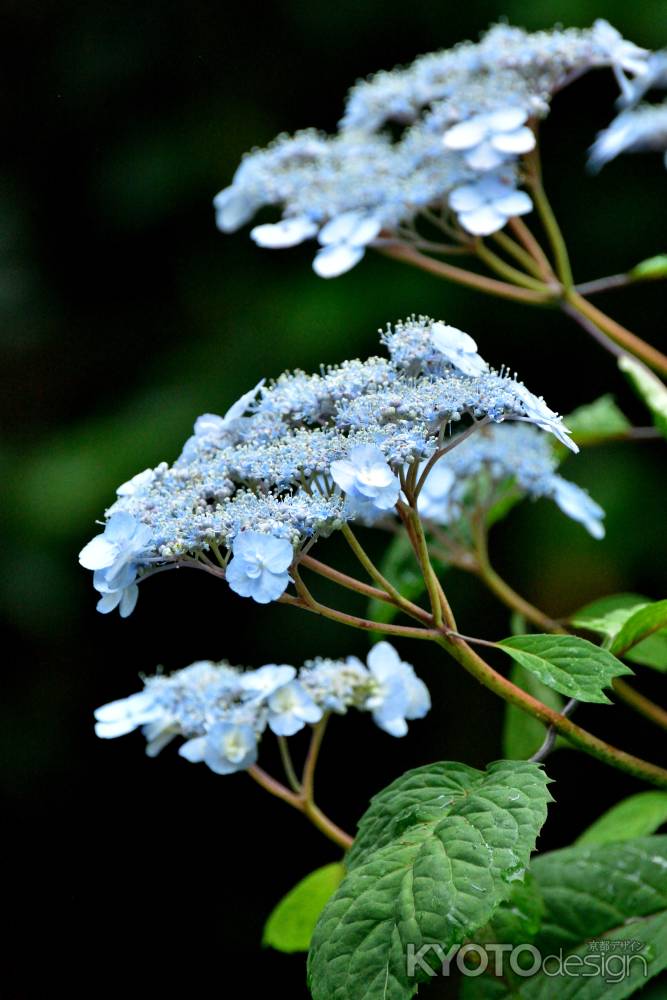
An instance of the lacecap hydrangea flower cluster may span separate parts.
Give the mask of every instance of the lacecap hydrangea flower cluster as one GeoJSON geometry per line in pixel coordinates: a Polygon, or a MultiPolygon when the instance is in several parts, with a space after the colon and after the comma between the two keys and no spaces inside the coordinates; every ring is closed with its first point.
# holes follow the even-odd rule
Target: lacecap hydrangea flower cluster
{"type": "Polygon", "coordinates": [[[178,753],[190,762],[205,762],[215,773],[226,774],[249,768],[257,759],[259,742],[267,728],[278,736],[288,737],[319,721],[328,713],[345,714],[349,708],[371,713],[376,725],[396,738],[407,734],[407,721],[425,717],[431,706],[428,688],[388,642],[379,642],[369,652],[366,665],[352,655],[344,660],[317,659],[307,662],[297,671],[293,666],[270,664],[248,671],[222,662],[200,661],[168,675],[158,674],[144,679],[144,690],[96,709],[96,735],[111,739],[141,728],[147,742],[146,752],[153,757],[177,736],[185,739],[178,753]]]}
{"type": "Polygon", "coordinates": [[[577,451],[560,417],[513,376],[491,369],[478,353],[474,340],[462,331],[424,317],[414,318],[383,331],[381,338],[391,357],[348,362],[308,375],[300,371],[284,374],[271,384],[261,382],[222,415],[201,415],[175,464],[145,470],[117,489],[117,499],[106,512],[105,529],[80,551],[80,564],[94,572],[94,585],[99,594],[98,611],[118,609],[126,617],[136,605],[139,581],[161,568],[188,564],[224,575],[233,591],[263,604],[281,597],[290,582],[289,570],[299,550],[357,518],[368,524],[391,513],[401,495],[400,474],[407,466],[429,459],[446,442],[455,446],[458,426],[511,420],[530,424],[577,451]]]}
{"type": "Polygon", "coordinates": [[[414,221],[430,209],[472,235],[485,236],[502,229],[509,219],[532,211],[532,200],[521,187],[521,158],[536,146],[535,125],[548,114],[551,96],[587,71],[608,66],[616,74],[623,96],[635,91],[653,71],[650,53],[626,40],[603,19],[587,30],[571,29],[532,33],[504,24],[495,25],[478,43],[466,42],[452,48],[420,57],[409,67],[380,73],[355,85],[349,93],[337,134],[331,136],[312,129],[278,137],[269,147],[247,153],[230,183],[214,200],[218,228],[227,233],[237,230],[266,205],[282,209],[282,221],[257,225],[250,233],[257,245],[269,248],[290,247],[315,237],[320,245],[312,266],[321,277],[335,277],[355,266],[369,246],[415,237],[414,221]]]}
{"type": "Polygon", "coordinates": [[[545,498],[553,500],[564,514],[583,525],[595,539],[604,537],[603,510],[586,491],[557,473],[557,459],[548,439],[534,427],[515,423],[484,427],[441,458],[430,472],[418,499],[418,509],[422,517],[443,526],[455,525],[464,520],[467,513],[482,506],[488,509],[510,495],[525,495],[532,499],[545,498]]]}

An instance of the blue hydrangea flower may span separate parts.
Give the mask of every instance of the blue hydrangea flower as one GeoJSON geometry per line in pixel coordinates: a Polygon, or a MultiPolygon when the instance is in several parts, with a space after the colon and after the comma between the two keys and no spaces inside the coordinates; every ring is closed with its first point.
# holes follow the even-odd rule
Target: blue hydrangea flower
{"type": "Polygon", "coordinates": [[[599,133],[595,142],[590,150],[589,165],[592,170],[597,171],[621,153],[656,152],[665,152],[664,161],[667,167],[667,101],[656,105],[644,104],[624,111],[616,117],[606,129],[599,133]]]}
{"type": "Polygon", "coordinates": [[[478,113],[450,127],[444,134],[443,143],[447,149],[460,151],[467,164],[475,170],[482,172],[497,168],[510,157],[529,152],[535,147],[535,135],[525,124],[529,117],[526,109],[518,106],[501,107],[489,112],[478,113]]]}
{"type": "Polygon", "coordinates": [[[323,718],[323,710],[315,702],[311,696],[296,679],[278,688],[268,699],[268,707],[269,711],[268,722],[269,728],[278,736],[290,736],[301,730],[307,724],[315,724],[323,718]]]}
{"type": "Polygon", "coordinates": [[[407,720],[422,718],[427,714],[431,706],[430,696],[426,685],[417,677],[412,666],[402,661],[393,647],[388,642],[378,642],[368,654],[367,664],[373,679],[376,683],[376,689],[367,700],[366,707],[372,711],[374,720],[378,726],[393,736],[403,736],[408,732],[407,720]]]}
{"type": "MultiPolygon", "coordinates": [[[[456,475],[453,468],[444,460],[445,456],[436,463],[430,471],[418,497],[417,506],[421,516],[441,524],[448,523],[450,508],[449,499],[456,482],[456,475]]],[[[420,468],[420,475],[424,470],[425,462],[420,468]]],[[[464,443],[459,447],[464,447],[464,443]]]]}
{"type": "Polygon", "coordinates": [[[138,590],[135,584],[137,570],[142,557],[146,554],[152,538],[151,527],[139,522],[127,512],[119,511],[111,516],[106,524],[104,532],[92,539],[80,552],[79,561],[81,565],[94,571],[94,586],[102,596],[96,608],[103,613],[107,613],[118,606],[122,617],[129,615],[136,604],[138,590]]]}
{"type": "Polygon", "coordinates": [[[572,519],[582,524],[594,539],[602,539],[606,533],[602,521],[605,516],[603,508],[592,499],[587,492],[574,483],[568,481],[559,476],[553,476],[551,496],[562,512],[572,519]]]}
{"type": "Polygon", "coordinates": [[[480,236],[487,236],[502,229],[510,218],[523,215],[532,211],[532,200],[526,192],[517,190],[513,179],[499,175],[483,174],[479,180],[456,187],[449,196],[449,205],[456,213],[461,226],[469,233],[480,236]]]}
{"type": "Polygon", "coordinates": [[[488,371],[489,366],[478,354],[477,345],[473,338],[459,329],[440,322],[432,324],[431,335],[433,346],[456,368],[468,376],[476,376],[488,371]]]}
{"type": "Polygon", "coordinates": [[[334,481],[345,493],[351,508],[365,515],[384,512],[392,508],[397,502],[400,491],[400,484],[398,478],[389,465],[380,449],[371,445],[362,445],[351,449],[348,458],[333,462],[331,466],[331,474],[334,481]]]}
{"type": "Polygon", "coordinates": [[[240,596],[251,597],[258,603],[265,604],[278,599],[284,592],[290,581],[288,570],[293,560],[294,554],[292,545],[285,538],[278,538],[255,531],[248,531],[239,533],[232,546],[233,557],[227,566],[226,579],[231,589],[240,596]]]}
{"type": "Polygon", "coordinates": [[[244,770],[253,765],[257,759],[258,739],[254,727],[246,722],[224,721],[212,725],[203,743],[197,743],[194,748],[191,741],[183,745],[179,752],[190,761],[196,761],[199,751],[203,750],[201,758],[214,773],[225,775],[244,770]]]}
{"type": "Polygon", "coordinates": [[[285,665],[268,664],[245,673],[240,678],[240,687],[252,696],[267,699],[280,688],[290,683],[296,677],[296,670],[293,666],[285,665]]]}

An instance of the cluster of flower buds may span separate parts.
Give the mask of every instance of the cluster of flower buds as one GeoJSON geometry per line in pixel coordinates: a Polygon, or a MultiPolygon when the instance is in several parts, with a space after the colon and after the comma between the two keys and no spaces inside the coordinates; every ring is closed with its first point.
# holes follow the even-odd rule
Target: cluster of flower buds
{"type": "Polygon", "coordinates": [[[293,666],[269,664],[253,670],[203,660],[170,674],[158,674],[144,679],[144,690],[96,709],[96,735],[103,738],[114,738],[141,728],[146,739],[148,756],[154,756],[176,737],[184,738],[178,753],[190,762],[205,762],[215,773],[226,774],[246,769],[256,763],[259,742],[267,728],[279,737],[288,737],[321,720],[328,713],[345,714],[349,708],[371,713],[376,724],[387,733],[398,737],[407,734],[407,721],[425,717],[430,708],[429,690],[388,642],[380,642],[371,649],[365,665],[353,655],[341,661],[322,659],[308,661],[298,672],[293,666]]]}

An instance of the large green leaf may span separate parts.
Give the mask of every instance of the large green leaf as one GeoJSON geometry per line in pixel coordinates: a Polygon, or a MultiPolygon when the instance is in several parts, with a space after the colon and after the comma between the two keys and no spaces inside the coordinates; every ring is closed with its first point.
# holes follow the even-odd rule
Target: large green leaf
{"type": "Polygon", "coordinates": [[[618,364],[619,368],[627,377],[635,390],[650,411],[655,425],[666,438],[667,436],[667,389],[660,379],[644,365],[627,355],[622,355],[619,359],[618,364]]]}
{"type": "MultiPolygon", "coordinates": [[[[511,704],[507,704],[505,709],[502,740],[503,755],[510,759],[526,759],[533,755],[542,744],[546,735],[546,726],[532,716],[511,704]]],[[[544,684],[534,675],[525,670],[519,663],[513,663],[509,677],[511,681],[528,693],[559,713],[564,705],[563,697],[544,684]]],[[[562,745],[568,746],[567,741],[562,741],[562,745]]]]}
{"type": "MultiPolygon", "coordinates": [[[[599,599],[581,609],[570,617],[570,623],[576,627],[589,630],[604,637],[604,646],[616,654],[615,643],[618,635],[629,620],[637,613],[645,608],[653,606],[649,599],[640,595],[623,593],[599,599]]],[[[659,628],[622,654],[632,662],[652,667],[662,671],[667,670],[667,628],[659,628]]],[[[664,602],[654,602],[660,605],[664,602]]]]}
{"type": "Polygon", "coordinates": [[[544,854],[534,859],[531,869],[543,897],[546,915],[534,943],[541,949],[551,951],[561,947],[565,949],[578,946],[581,942],[605,933],[631,919],[651,915],[667,908],[667,836],[658,836],[604,844],[578,845],[544,854]]]}
{"type": "Polygon", "coordinates": [[[308,950],[314,929],[324,906],[344,877],[345,869],[342,863],[332,863],[315,870],[304,878],[282,898],[271,913],[264,927],[263,944],[288,953],[308,950]]]}
{"type": "Polygon", "coordinates": [[[586,829],[577,839],[576,845],[598,844],[631,839],[652,834],[663,824],[667,822],[667,792],[653,790],[638,793],[623,800],[611,808],[586,829]]]}
{"type": "Polygon", "coordinates": [[[584,702],[609,703],[610,699],[604,693],[603,688],[609,687],[615,677],[633,672],[628,667],[610,653],[588,641],[575,636],[563,635],[533,634],[512,637],[499,641],[498,646],[546,685],[564,695],[584,702]]]}
{"type": "MultiPolygon", "coordinates": [[[[569,952],[567,967],[571,974],[557,975],[557,995],[559,1000],[625,1000],[643,987],[648,980],[667,968],[667,912],[664,911],[612,929],[600,938],[587,941],[569,952]],[[632,950],[627,948],[628,942],[632,943],[632,950]],[[595,967],[599,971],[592,976],[595,967]]],[[[554,960],[546,965],[548,972],[542,971],[529,979],[519,989],[518,996],[523,1000],[554,1000],[554,960]]]]}
{"type": "Polygon", "coordinates": [[[551,797],[547,788],[548,779],[539,765],[526,762],[497,761],[482,772],[457,763],[441,763],[411,771],[376,796],[360,824],[358,841],[349,854],[349,872],[324,910],[316,928],[309,958],[309,977],[314,1000],[404,1000],[415,993],[419,977],[408,975],[406,960],[410,947],[417,953],[424,946],[437,945],[444,950],[464,940],[488,922],[498,905],[509,893],[514,880],[522,879],[551,797]]]}
{"type": "MultiPolygon", "coordinates": [[[[667,836],[656,836],[606,844],[580,845],[548,853],[533,859],[523,890],[527,898],[512,895],[500,905],[480,940],[517,944],[517,926],[521,932],[521,943],[536,948],[543,960],[548,956],[576,956],[569,965],[581,974],[550,976],[539,970],[531,977],[515,976],[506,960],[503,965],[503,980],[498,980],[487,974],[474,978],[464,978],[460,992],[461,1000],[552,1000],[553,995],[592,1000],[612,998],[622,1000],[663,969],[667,958],[665,927],[667,900],[667,836]],[[610,983],[608,976],[596,974],[582,976],[580,959],[588,955],[635,954],[621,946],[615,953],[613,941],[643,944],[647,968],[640,962],[631,963],[630,973],[617,983],[610,983]],[[535,917],[540,907],[543,912],[540,927],[535,931],[535,917]],[[517,924],[514,912],[519,907],[524,913],[522,922],[517,924]]],[[[552,971],[557,959],[550,959],[547,967],[552,971]]],[[[532,955],[525,955],[529,965],[534,961],[532,955]]]]}
{"type": "Polygon", "coordinates": [[[617,436],[621,436],[631,429],[631,424],[616,404],[611,395],[604,395],[591,403],[577,408],[565,418],[566,425],[571,432],[573,440],[581,446],[589,445],[617,436]]]}

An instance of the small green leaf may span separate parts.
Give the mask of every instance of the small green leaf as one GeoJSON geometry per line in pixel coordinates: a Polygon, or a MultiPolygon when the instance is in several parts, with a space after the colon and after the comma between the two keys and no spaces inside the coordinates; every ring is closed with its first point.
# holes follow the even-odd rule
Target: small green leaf
{"type": "Polygon", "coordinates": [[[345,866],[341,863],[332,863],[315,870],[304,878],[281,899],[265,923],[262,944],[289,953],[309,950],[312,935],[318,919],[326,903],[338,887],[345,874],[345,866]]]}
{"type": "Polygon", "coordinates": [[[565,418],[565,424],[571,430],[573,441],[582,446],[589,445],[616,436],[621,436],[631,429],[631,424],[616,404],[611,395],[605,395],[589,404],[579,407],[565,418]]]}
{"type": "Polygon", "coordinates": [[[624,656],[644,640],[667,627],[667,600],[661,600],[636,610],[625,622],[613,640],[610,648],[613,655],[624,656]]]}
{"type": "Polygon", "coordinates": [[[635,280],[655,280],[667,277],[667,254],[659,254],[638,263],[628,274],[635,280]]]}
{"type": "Polygon", "coordinates": [[[627,355],[623,355],[619,358],[618,365],[620,369],[628,378],[636,392],[643,401],[651,413],[655,425],[666,438],[667,436],[667,389],[657,376],[642,364],[627,355]]]}
{"type": "MultiPolygon", "coordinates": [[[[546,733],[546,726],[535,718],[512,704],[508,704],[505,709],[502,741],[503,755],[510,759],[526,759],[533,755],[543,743],[546,733]]],[[[523,668],[519,663],[514,663],[510,672],[510,680],[525,691],[556,711],[561,712],[564,704],[560,695],[545,685],[535,676],[523,668]]],[[[564,746],[570,745],[563,741],[564,746]]]]}
{"type": "Polygon", "coordinates": [[[406,962],[407,950],[437,945],[446,951],[487,923],[502,900],[509,895],[513,883],[523,877],[550,799],[548,779],[539,765],[526,762],[497,761],[482,772],[455,762],[444,762],[410,771],[375,796],[359,827],[359,835],[348,856],[348,873],[323,912],[314,934],[309,959],[309,979],[314,1000],[406,1000],[414,995],[420,977],[409,974],[406,962]]]}
{"type": "Polygon", "coordinates": [[[601,816],[581,834],[575,843],[579,845],[598,844],[627,840],[652,834],[667,821],[667,792],[654,790],[639,793],[624,799],[601,816]]]}
{"type": "MultiPolygon", "coordinates": [[[[571,616],[570,623],[576,627],[589,630],[605,637],[604,646],[615,652],[614,644],[619,633],[628,620],[641,610],[655,606],[645,597],[633,594],[618,594],[603,598],[593,602],[571,616]]],[[[635,646],[627,650],[623,655],[632,662],[651,667],[661,671],[667,670],[667,628],[659,628],[655,633],[646,637],[635,646]]]]}
{"type": "Polygon", "coordinates": [[[603,693],[603,688],[610,686],[615,677],[633,672],[629,668],[609,652],[588,641],[575,636],[536,634],[506,638],[496,645],[546,685],[564,695],[584,702],[609,703],[610,699],[603,693]]]}
{"type": "Polygon", "coordinates": [[[569,623],[577,628],[582,628],[603,636],[607,639],[612,640],[625,622],[637,609],[650,603],[649,599],[640,595],[629,593],[620,593],[595,600],[570,616],[569,623]]]}

